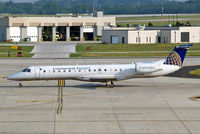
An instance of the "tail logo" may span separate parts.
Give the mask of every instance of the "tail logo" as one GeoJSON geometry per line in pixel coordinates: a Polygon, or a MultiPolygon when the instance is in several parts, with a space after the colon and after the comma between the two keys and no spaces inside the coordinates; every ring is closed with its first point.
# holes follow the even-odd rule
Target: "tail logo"
{"type": "Polygon", "coordinates": [[[182,65],[182,61],[180,56],[179,55],[176,51],[173,51],[169,56],[165,62],[164,64],[173,65],[183,66],[182,65]]]}

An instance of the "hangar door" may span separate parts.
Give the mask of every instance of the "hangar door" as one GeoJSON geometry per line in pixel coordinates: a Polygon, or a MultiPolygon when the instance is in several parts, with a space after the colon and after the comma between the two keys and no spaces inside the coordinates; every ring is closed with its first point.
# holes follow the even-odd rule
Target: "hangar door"
{"type": "Polygon", "coordinates": [[[10,39],[14,41],[12,42],[19,42],[21,38],[21,34],[20,36],[21,33],[20,30],[21,32],[20,27],[10,27],[10,39]]]}
{"type": "Polygon", "coordinates": [[[85,26],[84,28],[83,26],[83,31],[84,37],[86,41],[92,41],[93,39],[93,33],[94,31],[92,26],[85,26]]]}
{"type": "Polygon", "coordinates": [[[111,36],[111,44],[118,44],[119,42],[119,36],[111,36]]]}
{"type": "Polygon", "coordinates": [[[38,40],[38,28],[36,27],[27,27],[27,38],[30,38],[30,41],[33,42],[37,42],[38,40]]]}

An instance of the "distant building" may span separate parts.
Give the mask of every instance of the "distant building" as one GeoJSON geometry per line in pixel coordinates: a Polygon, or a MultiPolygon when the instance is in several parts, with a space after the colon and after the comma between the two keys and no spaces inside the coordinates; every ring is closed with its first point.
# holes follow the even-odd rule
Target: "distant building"
{"type": "Polygon", "coordinates": [[[77,41],[94,40],[98,36],[102,36],[102,30],[106,27],[111,27],[116,26],[116,22],[115,17],[104,17],[102,12],[96,13],[96,17],[80,17],[82,16],[74,17],[8,17],[0,18],[0,41],[12,41],[16,42],[29,40],[33,42],[46,41],[77,41]]]}
{"type": "Polygon", "coordinates": [[[177,29],[173,29],[163,30],[160,31],[161,38],[161,42],[164,43],[199,43],[200,41],[200,27],[177,27],[177,29]]]}
{"type": "Polygon", "coordinates": [[[112,28],[104,30],[103,29],[103,34],[102,39],[103,43],[120,44],[143,44],[162,43],[199,43],[200,41],[200,27],[142,27],[140,28],[112,28]]]}

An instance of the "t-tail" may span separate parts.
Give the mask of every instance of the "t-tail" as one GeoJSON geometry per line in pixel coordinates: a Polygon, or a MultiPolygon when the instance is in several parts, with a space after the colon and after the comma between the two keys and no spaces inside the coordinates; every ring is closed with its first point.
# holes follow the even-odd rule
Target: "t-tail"
{"type": "Polygon", "coordinates": [[[188,49],[190,46],[193,46],[193,44],[188,44],[186,45],[176,46],[174,49],[167,58],[167,59],[164,63],[164,64],[171,65],[176,65],[181,67],[183,64],[184,59],[188,49]]]}

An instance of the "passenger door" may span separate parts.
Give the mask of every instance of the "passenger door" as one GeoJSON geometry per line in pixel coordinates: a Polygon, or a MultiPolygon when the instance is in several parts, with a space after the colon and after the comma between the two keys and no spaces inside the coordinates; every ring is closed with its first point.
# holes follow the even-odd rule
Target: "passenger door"
{"type": "Polygon", "coordinates": [[[35,69],[35,79],[39,79],[40,77],[40,67],[39,66],[35,66],[34,71],[35,69]]]}

